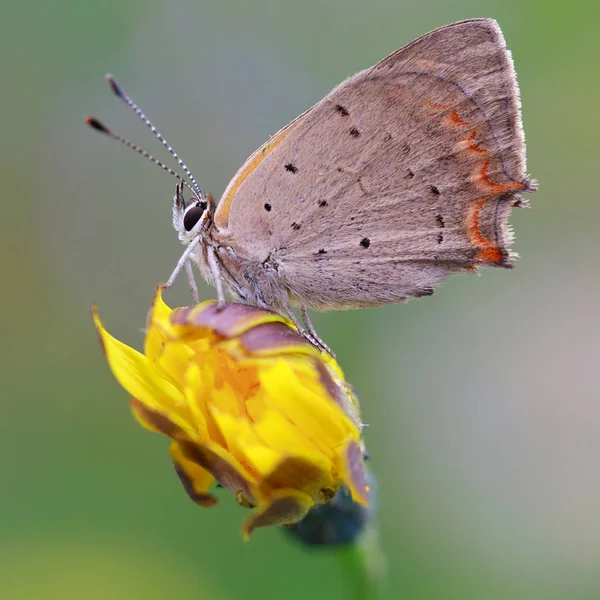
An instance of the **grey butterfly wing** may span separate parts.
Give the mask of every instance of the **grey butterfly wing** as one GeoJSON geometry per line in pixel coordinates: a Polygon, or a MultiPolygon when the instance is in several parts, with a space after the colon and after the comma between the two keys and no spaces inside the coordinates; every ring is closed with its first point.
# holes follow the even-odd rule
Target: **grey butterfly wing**
{"type": "Polygon", "coordinates": [[[255,266],[267,261],[274,266],[268,285],[279,288],[298,302],[317,309],[376,306],[433,293],[434,285],[452,272],[475,269],[478,264],[511,267],[510,234],[507,223],[511,206],[520,204],[520,192],[534,189],[525,174],[525,154],[515,73],[499,27],[494,20],[478,19],[442,27],[403,47],[373,67],[350,78],[277,135],[248,161],[231,184],[217,212],[216,222],[225,231],[236,254],[255,266]]]}

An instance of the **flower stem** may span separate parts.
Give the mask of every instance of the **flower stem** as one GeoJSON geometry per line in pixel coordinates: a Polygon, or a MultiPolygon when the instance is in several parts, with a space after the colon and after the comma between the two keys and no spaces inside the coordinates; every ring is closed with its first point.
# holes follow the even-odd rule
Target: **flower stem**
{"type": "Polygon", "coordinates": [[[359,540],[341,552],[340,557],[345,573],[345,580],[349,588],[348,600],[383,600],[387,597],[386,568],[384,556],[379,543],[377,531],[374,527],[368,527],[359,540]]]}

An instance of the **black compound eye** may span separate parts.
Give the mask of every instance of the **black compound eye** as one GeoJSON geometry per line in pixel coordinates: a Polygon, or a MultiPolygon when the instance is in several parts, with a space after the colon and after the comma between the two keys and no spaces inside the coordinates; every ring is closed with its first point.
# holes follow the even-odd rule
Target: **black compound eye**
{"type": "Polygon", "coordinates": [[[183,224],[186,231],[191,231],[201,218],[203,214],[206,209],[206,203],[199,203],[189,209],[186,213],[184,217],[183,224]]]}

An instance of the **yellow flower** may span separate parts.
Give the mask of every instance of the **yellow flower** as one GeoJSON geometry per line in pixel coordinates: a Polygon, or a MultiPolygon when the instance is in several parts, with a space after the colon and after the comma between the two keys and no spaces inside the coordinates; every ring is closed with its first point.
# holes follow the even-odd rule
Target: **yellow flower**
{"type": "Polygon", "coordinates": [[[170,309],[163,301],[159,289],[150,312],[143,354],[118,341],[105,331],[94,307],[94,318],[110,368],[118,381],[132,397],[131,404],[134,415],[145,428],[171,437],[170,453],[181,481],[191,498],[201,506],[213,506],[218,500],[208,492],[215,481],[232,492],[240,504],[254,508],[242,527],[246,539],[255,528],[270,525],[287,525],[300,521],[313,506],[328,501],[344,483],[355,500],[364,505],[368,504],[368,487],[365,482],[360,444],[361,425],[357,400],[335,360],[308,344],[282,316],[250,306],[228,303],[221,307],[211,300],[193,307],[170,309]]]}

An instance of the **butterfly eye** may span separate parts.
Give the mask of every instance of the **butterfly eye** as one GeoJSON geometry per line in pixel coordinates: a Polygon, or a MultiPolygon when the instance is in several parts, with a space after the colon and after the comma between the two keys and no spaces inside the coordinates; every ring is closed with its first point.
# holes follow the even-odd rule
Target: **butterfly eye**
{"type": "Polygon", "coordinates": [[[201,218],[203,214],[206,209],[206,203],[202,202],[195,205],[190,208],[186,213],[184,217],[183,224],[186,231],[191,231],[201,218]]]}

